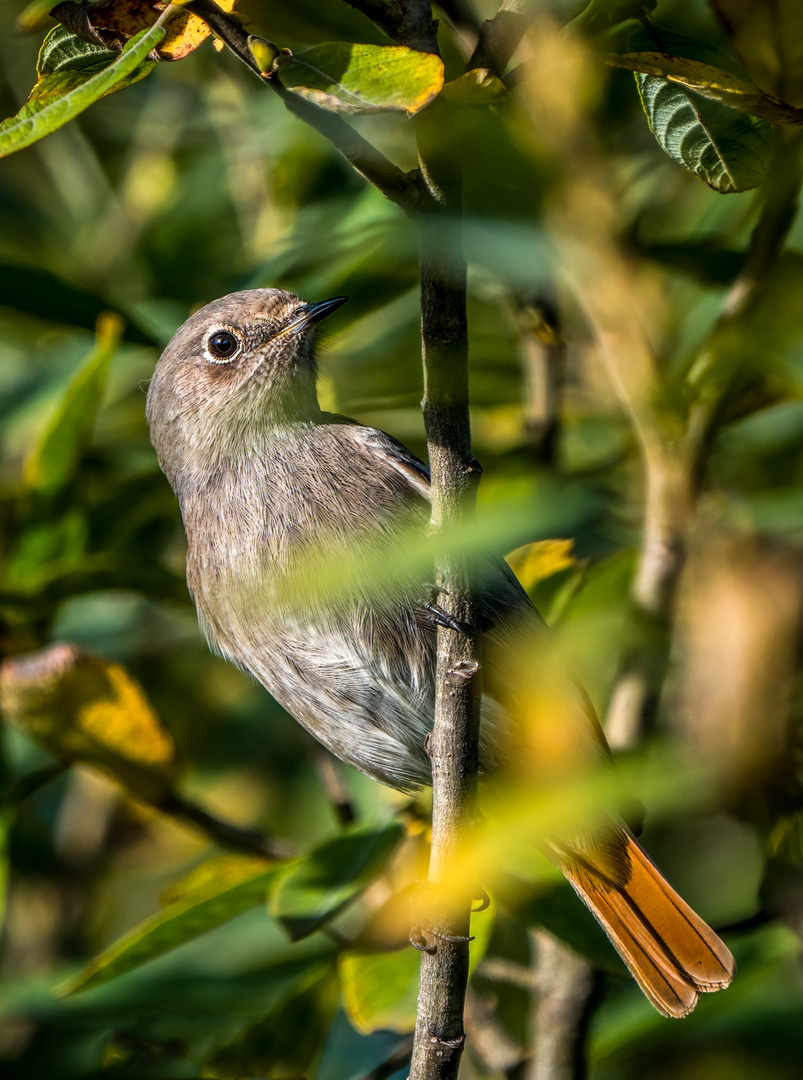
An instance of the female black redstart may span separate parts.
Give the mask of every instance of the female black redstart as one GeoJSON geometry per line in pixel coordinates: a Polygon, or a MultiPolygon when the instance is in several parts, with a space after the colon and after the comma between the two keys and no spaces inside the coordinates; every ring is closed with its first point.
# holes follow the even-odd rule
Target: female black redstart
{"type": "MultiPolygon", "coordinates": [[[[147,415],[159,462],[178,498],[188,540],[187,577],[202,629],[213,648],[258,679],[289,713],[336,755],[381,782],[408,791],[431,782],[431,767],[425,744],[433,716],[436,631],[426,573],[404,564],[383,593],[376,589],[376,559],[392,564],[400,539],[428,522],[429,478],[425,465],[388,434],[320,410],[316,389],[315,325],[345,303],[344,296],[309,304],[280,289],[235,292],[198,310],[177,332],[161,356],[148,392],[147,415]],[[313,574],[316,564],[349,566],[347,589],[330,588],[313,574]]],[[[612,812],[591,829],[551,839],[548,853],[602,926],[651,1003],[665,1016],[682,1017],[692,1010],[700,993],[727,987],[736,969],[730,951],[665,881],[621,819],[612,812]]],[[[484,672],[481,764],[487,772],[516,757],[517,669],[528,669],[527,644],[545,640],[544,624],[502,559],[489,563],[481,578],[484,672]]],[[[605,740],[589,702],[578,689],[570,697],[565,724],[573,746],[591,758],[607,754],[605,740]]]]}

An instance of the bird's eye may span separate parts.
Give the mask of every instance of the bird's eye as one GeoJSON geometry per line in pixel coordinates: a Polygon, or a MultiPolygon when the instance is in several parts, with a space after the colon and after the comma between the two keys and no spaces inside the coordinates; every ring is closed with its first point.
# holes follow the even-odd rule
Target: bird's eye
{"type": "Polygon", "coordinates": [[[240,342],[236,335],[229,331],[220,330],[212,334],[207,341],[207,349],[210,359],[219,362],[227,362],[233,358],[240,348],[240,342]]]}

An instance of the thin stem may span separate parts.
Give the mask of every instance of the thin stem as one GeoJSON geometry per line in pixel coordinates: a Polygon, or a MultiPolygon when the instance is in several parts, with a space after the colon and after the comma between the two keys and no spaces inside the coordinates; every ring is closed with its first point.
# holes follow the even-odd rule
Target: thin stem
{"type": "MultiPolygon", "coordinates": [[[[439,625],[435,717],[430,747],[433,787],[433,828],[429,878],[442,901],[436,924],[422,929],[430,948],[423,953],[411,1080],[445,1080],[456,1077],[465,1040],[463,1017],[468,971],[471,898],[453,880],[461,842],[472,819],[476,787],[481,686],[477,605],[466,560],[444,550],[439,556],[436,574],[441,606],[466,629],[462,633],[439,625]]],[[[428,142],[426,127],[418,129],[423,171],[437,210],[421,220],[419,238],[422,318],[422,342],[425,390],[422,402],[432,477],[432,529],[465,527],[480,472],[471,452],[468,398],[466,294],[466,267],[461,245],[461,191],[459,175],[451,175],[428,142]]]]}
{"type": "Polygon", "coordinates": [[[483,22],[476,47],[467,65],[467,69],[487,68],[501,77],[520,42],[536,15],[539,6],[532,0],[503,0],[494,18],[483,22]]]}
{"type": "Polygon", "coordinates": [[[523,397],[524,423],[528,446],[532,460],[539,466],[555,465],[560,427],[562,373],[565,362],[565,347],[561,333],[559,316],[554,305],[543,297],[535,297],[527,301],[519,300],[516,306],[520,348],[522,357],[524,390],[523,397]]]}
{"type": "Polygon", "coordinates": [[[242,828],[220,820],[176,792],[170,792],[153,801],[153,805],[162,812],[178,819],[190,822],[199,828],[214,841],[227,848],[260,855],[270,859],[285,858],[289,852],[271,838],[260,831],[242,828]]]}
{"type": "Polygon", "coordinates": [[[331,804],[340,825],[345,828],[357,821],[357,812],[338,769],[338,764],[329,751],[323,747],[316,745],[314,752],[315,767],[322,786],[331,804]]]}
{"type": "Polygon", "coordinates": [[[427,193],[417,169],[405,174],[353,128],[341,118],[290,91],[274,78],[267,83],[282,100],[289,111],[325,137],[349,162],[360,175],[379,190],[384,196],[404,210],[411,213],[421,208],[427,202],[427,193]]]}

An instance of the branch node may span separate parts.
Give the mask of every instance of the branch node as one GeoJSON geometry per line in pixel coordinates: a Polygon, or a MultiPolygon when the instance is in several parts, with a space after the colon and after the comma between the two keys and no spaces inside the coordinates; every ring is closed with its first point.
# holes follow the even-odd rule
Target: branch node
{"type": "Polygon", "coordinates": [[[453,1050],[460,1049],[464,1046],[466,1039],[465,1032],[455,1039],[445,1039],[435,1035],[430,1035],[430,1043],[434,1046],[442,1047],[453,1050]]]}
{"type": "Polygon", "coordinates": [[[458,661],[450,670],[450,674],[461,680],[469,680],[479,671],[479,663],[475,660],[458,661]]]}

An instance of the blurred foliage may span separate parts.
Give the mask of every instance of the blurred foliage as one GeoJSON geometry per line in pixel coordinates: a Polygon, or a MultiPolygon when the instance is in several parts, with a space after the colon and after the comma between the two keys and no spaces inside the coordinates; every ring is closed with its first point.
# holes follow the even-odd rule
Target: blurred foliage
{"type": "MultiPolygon", "coordinates": [[[[0,641],[7,666],[60,641],[77,683],[26,705],[27,725],[4,690],[0,820],[4,922],[0,968],[0,1063],[5,1078],[365,1077],[393,1060],[400,1078],[414,1009],[417,954],[405,944],[415,883],[426,875],[426,808],[342,768],[338,773],[357,823],[345,831],[309,738],[257,687],[205,649],[183,579],[183,540],[178,509],[148,443],[143,394],[160,348],[194,307],[235,289],[275,284],[311,300],[342,293],[352,299],[327,329],[321,389],[325,405],[387,429],[423,456],[416,228],[232,56],[205,43],[178,64],[145,62],[133,84],[124,54],[86,45],[92,64],[44,72],[29,113],[45,117],[50,78],[79,95],[75,119],[0,161],[0,641]],[[281,859],[245,854],[257,832],[283,840],[281,859]],[[158,774],[158,793],[140,783],[146,765],[158,774]],[[128,86],[100,100],[123,69],[128,86]]],[[[495,792],[472,865],[494,904],[476,917],[474,993],[493,1009],[471,1009],[464,1077],[509,1077],[482,1047],[532,1045],[534,927],[545,927],[596,965],[583,1052],[589,1078],[792,1080],[803,1056],[800,934],[803,930],[803,696],[799,679],[803,521],[803,221],[794,219],[783,252],[768,253],[756,302],[723,319],[759,219],[782,238],[797,197],[800,146],[791,117],[803,104],[803,31],[797,2],[661,0],[651,17],[669,41],[697,42],[660,60],[631,61],[650,5],[594,3],[561,31],[580,6],[543,2],[536,33],[518,48],[516,96],[496,77],[463,76],[473,36],[463,3],[438,8],[448,108],[431,116],[428,136],[463,165],[475,453],[484,465],[477,533],[463,543],[505,551],[555,632],[559,648],[604,716],[624,660],[656,631],[633,615],[631,596],[645,510],[638,424],[642,394],[670,447],[696,405],[715,399],[688,534],[688,560],[670,622],[669,671],[654,729],[621,763],[628,788],[649,807],[644,843],[681,893],[723,933],[740,966],[735,983],[678,1025],[655,1014],[572,892],[527,844],[557,808],[610,797],[610,780],[507,801],[495,792]],[[714,144],[720,113],[762,135],[748,163],[741,135],[725,149],[761,188],[723,197],[676,163],[711,151],[671,125],[699,102],[714,144]],[[675,104],[654,122],[673,161],[652,138],[629,66],[675,104]],[[644,380],[625,324],[637,327],[656,356],[657,380],[644,380]],[[748,114],[770,98],[787,108],[754,123],[748,114]],[[738,93],[741,112],[721,102],[738,93]]],[[[298,52],[342,43],[389,44],[379,29],[342,0],[242,0],[251,31],[298,52]]],[[[8,0],[0,8],[0,116],[16,117],[34,85],[47,5],[8,0]],[[18,16],[34,36],[15,36],[18,16]]],[[[415,123],[401,113],[362,114],[352,123],[404,171],[416,167],[415,123]]]]}

